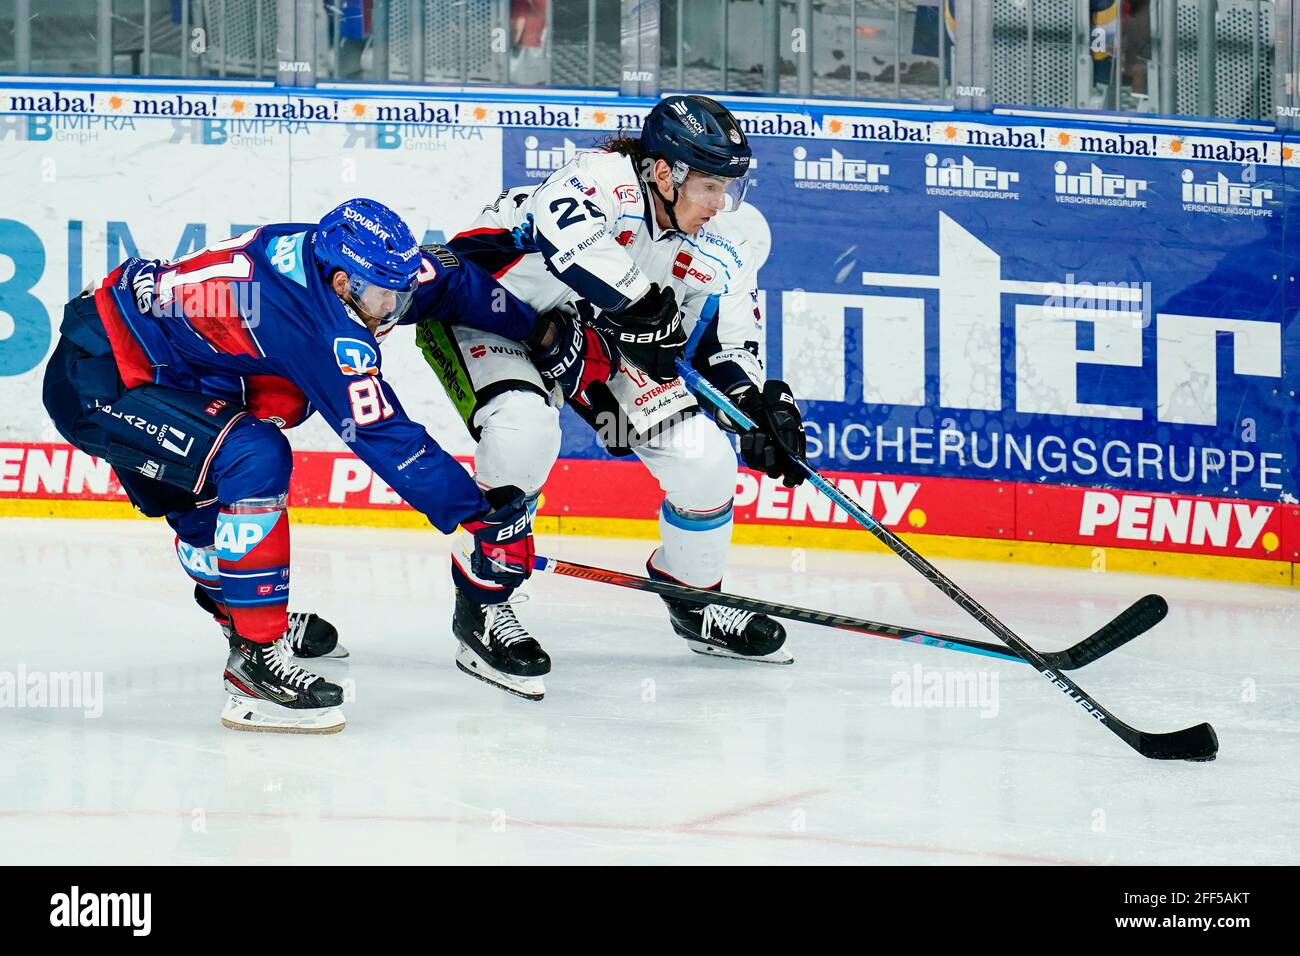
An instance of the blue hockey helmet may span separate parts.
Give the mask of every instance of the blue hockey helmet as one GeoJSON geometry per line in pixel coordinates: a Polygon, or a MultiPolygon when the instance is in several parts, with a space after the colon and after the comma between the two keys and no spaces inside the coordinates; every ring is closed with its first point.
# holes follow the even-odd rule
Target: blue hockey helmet
{"type": "Polygon", "coordinates": [[[701,95],[671,95],[655,105],[643,123],[640,139],[643,154],[650,159],[664,159],[672,169],[674,183],[689,199],[717,204],[719,189],[724,204],[718,208],[734,208],[743,201],[752,152],[746,136],[733,115],[715,100],[701,95]],[[691,170],[703,175],[693,178],[702,188],[693,190],[686,184],[691,170]]]}
{"type": "Polygon", "coordinates": [[[347,273],[353,306],[366,316],[390,328],[410,308],[421,263],[418,246],[408,226],[398,215],[382,203],[367,198],[354,198],[343,203],[326,214],[318,224],[314,244],[315,257],[327,280],[336,269],[347,273]]]}

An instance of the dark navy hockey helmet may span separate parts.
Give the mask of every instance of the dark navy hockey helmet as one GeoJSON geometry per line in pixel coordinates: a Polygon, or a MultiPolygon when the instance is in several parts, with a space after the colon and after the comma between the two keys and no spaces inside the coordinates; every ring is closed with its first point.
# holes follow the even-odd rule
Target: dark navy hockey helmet
{"type": "Polygon", "coordinates": [[[735,208],[743,199],[752,152],[746,136],[733,115],[713,99],[699,95],[671,95],[657,103],[645,120],[641,131],[640,142],[644,156],[653,159],[663,159],[672,167],[674,182],[680,187],[685,183],[689,172],[693,170],[708,176],[734,181],[726,189],[729,208],[735,208]]]}
{"type": "Polygon", "coordinates": [[[315,256],[323,274],[328,278],[336,269],[347,273],[354,306],[359,305],[361,311],[387,325],[395,323],[409,309],[421,263],[418,246],[408,226],[397,214],[383,204],[371,199],[355,198],[343,203],[323,216],[317,228],[314,245],[315,256]]]}

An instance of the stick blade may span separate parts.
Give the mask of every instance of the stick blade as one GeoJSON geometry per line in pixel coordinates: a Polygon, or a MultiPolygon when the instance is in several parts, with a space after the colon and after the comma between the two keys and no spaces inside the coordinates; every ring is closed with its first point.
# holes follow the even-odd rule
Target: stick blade
{"type": "Polygon", "coordinates": [[[1202,723],[1185,729],[1165,734],[1140,733],[1138,750],[1144,756],[1151,759],[1196,761],[1210,761],[1215,759],[1218,749],[1218,737],[1210,723],[1202,723]]]}

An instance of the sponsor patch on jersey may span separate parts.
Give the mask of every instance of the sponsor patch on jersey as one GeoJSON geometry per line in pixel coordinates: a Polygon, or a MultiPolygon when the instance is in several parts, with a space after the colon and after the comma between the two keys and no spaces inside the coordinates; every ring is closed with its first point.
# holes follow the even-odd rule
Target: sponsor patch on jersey
{"type": "Polygon", "coordinates": [[[305,288],[307,284],[303,261],[303,244],[305,232],[277,237],[269,240],[265,248],[266,255],[273,268],[305,288]]]}
{"type": "Polygon", "coordinates": [[[636,205],[640,202],[640,197],[637,186],[633,184],[622,184],[614,188],[614,194],[621,203],[636,205]]]}
{"type": "Polygon", "coordinates": [[[377,375],[379,371],[378,366],[378,355],[374,347],[368,343],[354,338],[340,337],[334,339],[333,346],[335,357],[341,371],[346,375],[358,376],[363,375],[377,375]]]}
{"type": "Polygon", "coordinates": [[[471,357],[477,360],[482,359],[489,355],[507,355],[519,358],[528,358],[527,354],[523,349],[509,346],[476,344],[471,346],[468,351],[471,357]]]}
{"type": "Polygon", "coordinates": [[[625,247],[631,244],[634,238],[634,232],[631,230],[625,230],[615,237],[616,243],[625,247]]]}
{"type": "Polygon", "coordinates": [[[593,196],[597,193],[595,187],[587,187],[579,177],[575,176],[568,179],[568,184],[577,189],[585,195],[589,196],[593,196]]]}
{"type": "Polygon", "coordinates": [[[684,251],[679,251],[673,264],[672,271],[674,278],[684,281],[689,277],[705,284],[713,281],[715,275],[704,271],[694,263],[692,256],[684,251]]]}

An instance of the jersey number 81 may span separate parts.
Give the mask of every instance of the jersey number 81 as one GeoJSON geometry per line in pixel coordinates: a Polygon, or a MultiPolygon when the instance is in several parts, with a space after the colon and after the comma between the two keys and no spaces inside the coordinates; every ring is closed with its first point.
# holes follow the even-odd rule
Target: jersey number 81
{"type": "Polygon", "coordinates": [[[357,426],[365,426],[393,416],[396,412],[385,395],[380,380],[373,378],[367,378],[352,381],[348,388],[353,420],[357,426]]]}

